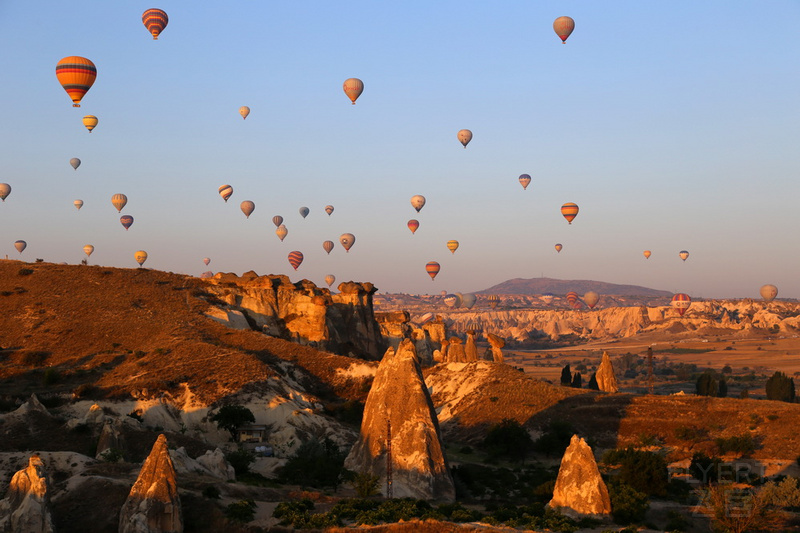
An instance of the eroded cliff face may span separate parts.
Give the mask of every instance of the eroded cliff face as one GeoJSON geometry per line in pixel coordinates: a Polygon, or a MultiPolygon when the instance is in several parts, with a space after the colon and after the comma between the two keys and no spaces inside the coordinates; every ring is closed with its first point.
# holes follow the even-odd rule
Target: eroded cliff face
{"type": "Polygon", "coordinates": [[[277,275],[259,276],[249,271],[240,277],[233,274],[219,273],[208,280],[208,291],[219,300],[217,307],[209,312],[209,316],[232,327],[243,328],[248,327],[268,334],[342,355],[347,355],[376,360],[380,358],[386,347],[373,311],[373,294],[377,291],[371,283],[344,282],[339,285],[339,294],[332,294],[328,289],[318,287],[307,279],[293,284],[287,276],[277,275]]]}

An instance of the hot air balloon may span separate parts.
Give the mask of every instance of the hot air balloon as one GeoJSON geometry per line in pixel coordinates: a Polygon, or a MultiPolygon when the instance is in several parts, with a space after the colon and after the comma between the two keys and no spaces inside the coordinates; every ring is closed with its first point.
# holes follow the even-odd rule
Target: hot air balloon
{"type": "Polygon", "coordinates": [[[325,276],[325,281],[329,286],[330,288],[335,281],[335,276],[331,274],[325,276]]]}
{"type": "Polygon", "coordinates": [[[433,319],[435,315],[431,312],[427,312],[419,317],[420,318],[416,320],[419,325],[423,325],[429,322],[433,319]]]}
{"type": "Polygon", "coordinates": [[[295,270],[299,267],[303,260],[303,254],[299,251],[291,251],[288,256],[288,260],[291,265],[295,270]]]}
{"type": "Polygon", "coordinates": [[[651,255],[651,251],[649,250],[645,250],[643,253],[644,257],[648,260],[651,255]]]}
{"type": "Polygon", "coordinates": [[[446,290],[442,290],[440,293],[441,296],[443,297],[447,295],[448,294],[446,290]]]}
{"type": "Polygon", "coordinates": [[[79,211],[84,204],[84,203],[82,200],[78,199],[74,201],[73,204],[79,211]]]}
{"type": "Polygon", "coordinates": [[[71,158],[69,162],[70,164],[73,168],[75,171],[81,164],[81,160],[78,158],[71,158]]]}
{"type": "Polygon", "coordinates": [[[125,229],[128,230],[134,222],[134,218],[132,216],[128,215],[122,215],[124,216],[120,217],[120,222],[125,229]]]}
{"type": "Polygon", "coordinates": [[[462,304],[464,308],[470,309],[476,304],[477,298],[475,294],[472,293],[462,294],[462,304]]]}
{"type": "Polygon", "coordinates": [[[691,303],[691,299],[688,295],[683,293],[679,293],[674,295],[672,299],[671,304],[674,308],[676,308],[680,316],[683,316],[686,310],[690,307],[691,303]]]}
{"type": "Polygon", "coordinates": [[[778,294],[778,290],[776,286],[769,284],[765,284],[760,289],[760,293],[762,297],[766,302],[770,302],[774,300],[778,294]]]}
{"type": "Polygon", "coordinates": [[[335,245],[333,241],[327,240],[325,241],[324,241],[322,245],[327,254],[330,254],[335,245]]]}
{"type": "Polygon", "coordinates": [[[548,305],[553,301],[554,297],[555,296],[551,293],[544,293],[539,299],[547,305],[548,305]]]}
{"type": "Polygon", "coordinates": [[[414,209],[418,212],[425,206],[426,200],[424,196],[420,195],[414,195],[411,199],[411,204],[414,209]]]}
{"type": "Polygon", "coordinates": [[[575,25],[574,21],[571,17],[565,16],[561,16],[556,19],[553,24],[553,28],[555,33],[561,38],[563,45],[574,29],[575,25]]]}
{"type": "Polygon", "coordinates": [[[14,245],[18,252],[21,254],[27,246],[27,245],[26,241],[22,240],[18,240],[16,241],[15,241],[14,245]]]}
{"type": "Polygon", "coordinates": [[[213,277],[214,275],[215,274],[211,271],[206,271],[200,274],[200,276],[201,279],[208,279],[213,277]]]}
{"type": "Polygon", "coordinates": [[[440,270],[440,263],[433,261],[426,263],[426,270],[433,281],[436,276],[440,270]]]}
{"type": "Polygon", "coordinates": [[[301,207],[299,210],[300,215],[304,218],[306,218],[310,212],[309,208],[307,207],[301,207]]]}
{"type": "Polygon", "coordinates": [[[444,298],[444,302],[446,306],[453,308],[457,308],[458,306],[458,299],[456,295],[454,294],[447,294],[444,298]]]}
{"type": "Polygon", "coordinates": [[[242,202],[241,201],[240,208],[242,211],[246,216],[249,219],[250,214],[251,215],[255,208],[255,204],[251,201],[246,200],[242,202]]]}
{"type": "Polygon", "coordinates": [[[584,294],[583,300],[590,309],[593,309],[599,300],[599,294],[593,291],[589,291],[584,294]]]}
{"type": "Polygon", "coordinates": [[[334,210],[334,207],[331,205],[327,205],[325,208],[325,212],[330,216],[334,210]]]}
{"type": "Polygon", "coordinates": [[[575,308],[579,307],[579,298],[577,293],[573,291],[571,291],[566,294],[566,299],[568,303],[571,307],[575,308]]]}
{"type": "Polygon", "coordinates": [[[285,225],[282,224],[276,228],[275,233],[283,243],[284,238],[288,235],[288,230],[285,225]]]}
{"type": "Polygon", "coordinates": [[[232,186],[226,184],[220,187],[219,186],[218,192],[226,203],[233,193],[233,190],[232,186]]]}
{"type": "Polygon", "coordinates": [[[522,185],[524,190],[526,190],[528,185],[530,184],[532,179],[530,175],[528,174],[523,174],[519,176],[519,181],[521,185],[522,185]]]}
{"type": "Polygon", "coordinates": [[[97,117],[93,115],[85,115],[82,120],[83,124],[90,133],[91,133],[98,123],[97,117]]]}
{"type": "Polygon", "coordinates": [[[143,13],[142,18],[143,24],[152,35],[154,40],[157,40],[159,35],[166,27],[168,23],[168,16],[163,10],[154,8],[152,9],[148,9],[143,13]]]}
{"type": "Polygon", "coordinates": [[[571,224],[572,220],[576,217],[579,211],[579,207],[574,203],[565,203],[561,208],[561,212],[565,219],[571,224]]]}
{"type": "Polygon", "coordinates": [[[283,222],[283,217],[279,215],[275,215],[272,219],[273,224],[277,227],[279,227],[283,222]]]}
{"type": "Polygon", "coordinates": [[[250,108],[247,106],[241,106],[239,110],[239,114],[241,115],[243,119],[246,119],[247,117],[250,113],[250,108]]]}
{"type": "Polygon", "coordinates": [[[7,197],[8,197],[11,191],[11,187],[9,184],[5,183],[0,183],[0,199],[4,202],[7,197]]]}
{"type": "Polygon", "coordinates": [[[488,295],[487,299],[491,308],[494,309],[499,305],[500,301],[500,299],[498,295],[488,295]]]}
{"type": "Polygon", "coordinates": [[[557,243],[556,245],[555,243],[555,249],[559,254],[563,247],[561,243],[557,243]]]}
{"type": "Polygon", "coordinates": [[[148,254],[144,251],[139,251],[135,252],[134,257],[135,261],[139,264],[140,268],[148,258],[148,254]]]}
{"type": "Polygon", "coordinates": [[[684,261],[689,257],[689,252],[685,250],[681,251],[679,253],[680,258],[684,261]]]}
{"type": "Polygon", "coordinates": [[[207,257],[203,259],[203,263],[207,266],[210,264],[211,260],[211,259],[207,257]]]}
{"type": "Polygon", "coordinates": [[[89,244],[88,244],[83,247],[83,249],[84,253],[88,256],[86,257],[90,257],[94,250],[94,246],[89,244]]]}
{"type": "Polygon", "coordinates": [[[83,97],[93,84],[96,78],[97,72],[96,68],[93,62],[86,58],[75,56],[70,56],[62,59],[57,63],[56,70],[56,74],[58,80],[73,102],[73,107],[80,107],[80,103],[83,97]]]}
{"type": "Polygon", "coordinates": [[[120,212],[126,205],[128,200],[125,194],[118,193],[113,195],[111,199],[112,205],[120,212]]]}
{"type": "Polygon", "coordinates": [[[467,129],[461,129],[457,134],[458,139],[465,148],[472,138],[472,132],[467,129]]]}
{"type": "Polygon", "coordinates": [[[409,229],[412,233],[413,235],[419,227],[419,223],[417,219],[412,219],[408,221],[407,225],[409,229]]]}
{"type": "Polygon", "coordinates": [[[364,88],[364,84],[360,79],[356,78],[348,78],[343,84],[343,89],[345,93],[351,101],[354,106],[357,99],[362,93],[364,88]]]}
{"type": "Polygon", "coordinates": [[[347,253],[349,250],[353,245],[355,241],[355,236],[350,233],[345,233],[340,236],[340,243],[345,249],[347,253]]]}
{"type": "Polygon", "coordinates": [[[453,255],[459,246],[459,242],[456,240],[449,240],[446,245],[453,255]]]}

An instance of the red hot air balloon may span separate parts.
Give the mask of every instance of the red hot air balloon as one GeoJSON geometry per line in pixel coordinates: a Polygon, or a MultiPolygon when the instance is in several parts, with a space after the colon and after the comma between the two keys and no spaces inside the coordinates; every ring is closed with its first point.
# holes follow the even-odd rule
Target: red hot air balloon
{"type": "Polygon", "coordinates": [[[566,294],[566,299],[568,303],[571,307],[576,308],[580,307],[579,298],[577,293],[573,291],[571,291],[566,294]]]}
{"type": "Polygon", "coordinates": [[[553,28],[555,32],[561,39],[563,44],[565,44],[567,39],[573,31],[575,26],[575,22],[571,17],[565,16],[561,16],[556,19],[553,24],[553,28]]]}
{"type": "Polygon", "coordinates": [[[433,261],[426,263],[426,270],[428,274],[433,281],[440,270],[440,263],[433,261]]]}
{"type": "Polygon", "coordinates": [[[93,84],[96,78],[97,72],[96,68],[93,62],[86,58],[75,56],[70,56],[62,59],[57,63],[56,69],[56,73],[58,80],[73,102],[73,107],[80,107],[80,103],[83,97],[93,84]]]}
{"type": "Polygon", "coordinates": [[[407,225],[409,229],[412,233],[413,234],[415,233],[419,226],[419,221],[415,219],[412,219],[408,221],[407,225]]]}
{"type": "Polygon", "coordinates": [[[133,217],[129,215],[124,215],[120,217],[120,222],[126,230],[127,231],[132,225],[134,221],[133,217]]]}
{"type": "Polygon", "coordinates": [[[299,267],[303,260],[304,256],[300,251],[291,251],[288,256],[288,260],[291,265],[295,270],[299,267]]]}
{"type": "Polygon", "coordinates": [[[682,317],[691,304],[691,298],[687,294],[683,293],[679,293],[674,295],[672,299],[671,304],[674,308],[676,308],[680,316],[682,317]]]}
{"type": "Polygon", "coordinates": [[[649,250],[645,250],[643,253],[644,257],[648,260],[651,255],[653,253],[649,250]]]}
{"type": "Polygon", "coordinates": [[[157,40],[159,35],[166,27],[168,23],[168,15],[162,10],[153,8],[145,11],[142,16],[143,23],[152,36],[154,40],[157,40]]]}
{"type": "Polygon", "coordinates": [[[561,210],[562,214],[569,224],[574,220],[577,215],[579,211],[579,207],[574,203],[569,202],[562,205],[561,210]]]}

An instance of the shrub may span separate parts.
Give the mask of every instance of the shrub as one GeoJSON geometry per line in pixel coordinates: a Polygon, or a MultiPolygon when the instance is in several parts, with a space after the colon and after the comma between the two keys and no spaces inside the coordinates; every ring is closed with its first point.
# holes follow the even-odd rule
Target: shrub
{"type": "Polygon", "coordinates": [[[714,397],[719,395],[719,383],[715,376],[712,372],[705,372],[698,377],[696,381],[696,394],[698,395],[714,397]]]}
{"type": "Polygon", "coordinates": [[[533,441],[525,428],[520,425],[520,423],[513,419],[504,419],[503,421],[491,427],[488,432],[483,442],[483,446],[489,454],[490,457],[505,457],[513,459],[517,461],[524,461],[526,455],[533,448],[533,441]]]}
{"type": "Polygon", "coordinates": [[[756,448],[756,443],[751,434],[744,434],[742,435],[725,438],[720,437],[715,439],[715,444],[716,444],[720,454],[725,454],[730,452],[742,454],[751,454],[756,448]]]}
{"type": "Polygon", "coordinates": [[[256,503],[250,499],[248,500],[242,500],[230,504],[226,507],[225,514],[226,518],[234,522],[245,523],[252,521],[255,515],[256,503]]]}
{"type": "Polygon", "coordinates": [[[378,494],[378,484],[380,479],[379,476],[366,472],[361,472],[354,475],[353,477],[352,484],[358,497],[365,498],[378,494]]]}
{"type": "Polygon", "coordinates": [[[87,398],[97,392],[97,387],[90,383],[83,383],[74,389],[72,395],[77,399],[87,398]]]}
{"type": "Polygon", "coordinates": [[[644,518],[649,506],[647,495],[634,489],[626,484],[618,482],[613,482],[608,485],[612,509],[612,516],[614,521],[622,526],[636,522],[641,522],[644,518]]]}
{"type": "Polygon", "coordinates": [[[547,430],[535,441],[533,447],[534,451],[548,455],[561,457],[569,444],[572,436],[575,432],[573,428],[569,423],[562,421],[552,421],[547,430]]]}
{"type": "Polygon", "coordinates": [[[692,476],[703,484],[707,484],[718,481],[719,473],[722,462],[718,457],[709,457],[701,452],[696,452],[693,456],[690,464],[689,471],[692,476]]]}
{"type": "Polygon", "coordinates": [[[231,464],[235,471],[236,475],[242,475],[249,472],[249,465],[254,462],[256,459],[253,453],[243,449],[240,449],[229,453],[225,456],[226,460],[231,464]]]}
{"type": "Polygon", "coordinates": [[[303,443],[281,468],[277,471],[280,480],[284,483],[298,484],[302,486],[327,487],[338,487],[343,470],[345,456],[331,440],[327,438],[322,442],[315,439],[303,443]]]}
{"type": "Polygon", "coordinates": [[[622,450],[612,450],[603,454],[602,463],[620,465],[619,481],[636,491],[648,495],[665,496],[669,479],[666,462],[662,456],[653,452],[641,451],[630,448],[622,450]]]}
{"type": "Polygon", "coordinates": [[[19,277],[20,276],[25,276],[30,275],[34,273],[34,270],[29,268],[21,268],[18,272],[19,277]]]}
{"type": "Polygon", "coordinates": [[[796,396],[794,383],[792,379],[782,372],[776,371],[768,380],[766,384],[766,391],[767,399],[788,402],[793,402],[796,396]]]}
{"type": "Polygon", "coordinates": [[[100,455],[100,459],[106,462],[112,463],[116,463],[121,461],[124,459],[124,455],[123,451],[117,448],[108,448],[100,455]]]}
{"type": "Polygon", "coordinates": [[[48,387],[57,383],[61,380],[61,376],[58,370],[52,367],[48,367],[45,371],[43,377],[42,382],[45,387],[48,387]]]}
{"type": "Polygon", "coordinates": [[[248,423],[254,423],[255,419],[253,413],[247,408],[241,405],[226,405],[221,407],[219,411],[210,418],[211,421],[216,422],[218,428],[228,430],[231,435],[231,440],[235,440],[236,430],[240,427],[248,423]]]}

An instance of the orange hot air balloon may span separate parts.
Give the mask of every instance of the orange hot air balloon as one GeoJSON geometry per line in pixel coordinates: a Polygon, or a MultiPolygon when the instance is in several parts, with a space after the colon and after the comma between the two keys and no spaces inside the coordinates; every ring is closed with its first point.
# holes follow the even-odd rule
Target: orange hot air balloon
{"type": "Polygon", "coordinates": [[[778,290],[776,286],[771,284],[765,284],[760,289],[760,294],[766,302],[770,302],[774,300],[778,293],[778,290]]]}
{"type": "Polygon", "coordinates": [[[561,39],[564,45],[567,39],[573,31],[575,26],[575,22],[571,17],[565,16],[561,16],[556,19],[553,24],[553,28],[555,32],[561,39]]]}
{"type": "Polygon", "coordinates": [[[157,40],[159,35],[166,27],[168,23],[168,15],[162,10],[153,8],[145,11],[142,16],[143,23],[147,29],[152,35],[154,40],[157,40]]]}
{"type": "Polygon", "coordinates": [[[472,140],[473,135],[470,129],[461,129],[457,134],[457,138],[462,144],[465,149],[468,143],[472,140]]]}
{"type": "Polygon", "coordinates": [[[118,193],[113,195],[111,199],[112,205],[120,212],[125,206],[128,200],[125,194],[118,193]]]}
{"type": "Polygon", "coordinates": [[[219,187],[218,191],[220,196],[221,196],[226,203],[233,193],[233,189],[231,185],[226,184],[219,187]]]}
{"type": "Polygon", "coordinates": [[[135,261],[139,264],[140,268],[148,258],[148,254],[144,251],[139,251],[135,252],[134,257],[135,261]]]}
{"type": "Polygon", "coordinates": [[[91,133],[98,123],[98,118],[93,115],[85,115],[82,120],[83,124],[90,133],[91,133]]]}
{"type": "Polygon", "coordinates": [[[565,219],[571,224],[572,220],[576,217],[579,211],[579,207],[574,203],[565,203],[561,208],[561,212],[565,219]]]}
{"type": "Polygon", "coordinates": [[[562,244],[558,243],[555,245],[555,249],[559,254],[563,247],[562,244]]]}
{"type": "Polygon", "coordinates": [[[576,309],[580,307],[580,305],[579,298],[577,293],[573,291],[571,291],[566,294],[566,299],[569,305],[574,308],[576,309]]]}
{"type": "Polygon", "coordinates": [[[526,187],[531,183],[532,179],[530,175],[528,174],[523,174],[519,176],[519,181],[521,185],[522,185],[524,190],[528,188],[526,187]]]}
{"type": "Polygon", "coordinates": [[[275,231],[276,234],[282,242],[288,234],[288,230],[285,225],[281,224],[275,231]]]}
{"type": "Polygon", "coordinates": [[[453,255],[455,252],[459,247],[459,242],[456,240],[449,240],[446,245],[448,249],[448,251],[449,249],[453,255]]]}
{"type": "Polygon", "coordinates": [[[679,254],[680,258],[685,262],[686,260],[689,256],[689,252],[685,250],[683,250],[679,252],[679,254]]]}
{"type": "Polygon", "coordinates": [[[674,295],[671,302],[671,305],[676,308],[680,316],[682,317],[691,304],[691,299],[688,295],[683,293],[679,293],[674,295]]]}
{"type": "Polygon", "coordinates": [[[323,248],[329,256],[330,253],[333,249],[335,245],[333,241],[327,240],[323,242],[323,248]]]}
{"type": "Polygon", "coordinates": [[[85,94],[92,86],[96,78],[97,72],[96,68],[93,62],[86,58],[75,56],[70,56],[62,59],[57,63],[56,70],[56,74],[58,80],[73,102],[73,107],[80,107],[80,103],[85,94]]]}
{"type": "Polygon", "coordinates": [[[243,119],[246,119],[247,117],[250,113],[250,108],[247,106],[241,106],[239,110],[239,114],[241,115],[243,119]]]}
{"type": "Polygon", "coordinates": [[[246,200],[242,202],[241,201],[240,208],[242,211],[246,216],[249,220],[249,217],[253,212],[255,208],[255,204],[251,201],[246,200]]]}
{"type": "Polygon", "coordinates": [[[440,263],[433,261],[426,263],[426,271],[433,281],[436,276],[440,270],[440,263]]]}
{"type": "Polygon", "coordinates": [[[289,253],[288,258],[289,262],[296,271],[297,269],[303,261],[304,255],[299,251],[294,251],[289,253]]]}
{"type": "Polygon", "coordinates": [[[644,257],[648,260],[651,255],[651,251],[649,250],[645,250],[643,253],[644,257]]]}
{"type": "Polygon", "coordinates": [[[408,221],[407,225],[409,229],[412,233],[413,234],[415,233],[419,226],[419,221],[415,219],[412,219],[408,221]]]}
{"type": "Polygon", "coordinates": [[[364,89],[364,84],[360,79],[356,78],[348,78],[343,84],[343,89],[345,93],[351,101],[354,106],[356,101],[362,93],[364,89]]]}

